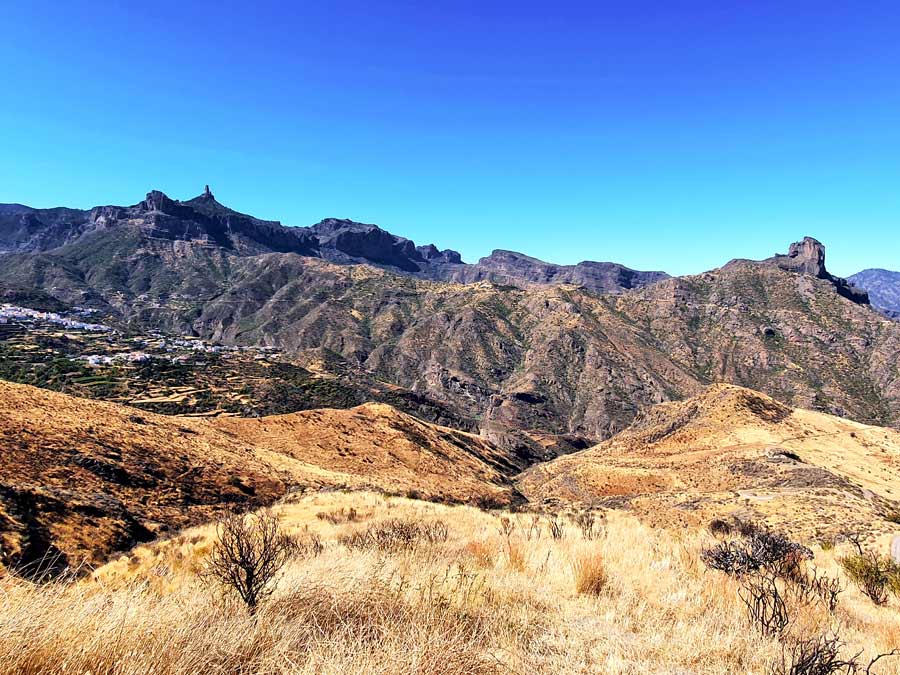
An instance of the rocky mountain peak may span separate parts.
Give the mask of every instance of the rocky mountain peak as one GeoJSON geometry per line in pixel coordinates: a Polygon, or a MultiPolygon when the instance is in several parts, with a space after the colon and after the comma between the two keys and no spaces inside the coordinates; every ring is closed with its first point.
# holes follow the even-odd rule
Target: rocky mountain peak
{"type": "Polygon", "coordinates": [[[418,246],[417,250],[426,261],[432,262],[454,264],[463,264],[460,254],[456,251],[450,249],[440,250],[433,244],[426,244],[428,245],[418,246]]]}
{"type": "Polygon", "coordinates": [[[151,212],[155,211],[164,212],[172,207],[176,203],[165,194],[158,190],[153,190],[146,194],[146,199],[137,206],[141,211],[151,212]]]}
{"type": "Polygon", "coordinates": [[[840,295],[859,304],[869,304],[868,293],[842,278],[834,276],[827,271],[825,264],[825,248],[823,244],[814,238],[806,236],[799,242],[795,242],[790,245],[787,255],[778,254],[762,262],[772,264],[788,272],[811,276],[831,282],[840,295]]]}
{"type": "Polygon", "coordinates": [[[814,238],[806,236],[799,242],[795,242],[790,245],[787,256],[775,255],[776,263],[784,269],[822,278],[828,278],[828,273],[825,267],[825,248],[823,244],[814,238]]]}

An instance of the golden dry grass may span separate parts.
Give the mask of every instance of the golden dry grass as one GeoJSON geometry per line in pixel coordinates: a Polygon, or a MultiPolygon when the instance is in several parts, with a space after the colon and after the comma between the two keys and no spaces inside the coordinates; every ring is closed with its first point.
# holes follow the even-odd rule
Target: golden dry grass
{"type": "MultiPolygon", "coordinates": [[[[366,673],[433,675],[639,673],[766,673],[780,646],[748,626],[734,580],[707,569],[697,559],[710,534],[652,529],[623,512],[609,512],[598,536],[585,540],[578,526],[566,519],[562,539],[549,536],[549,521],[526,515],[486,513],[466,506],[446,506],[368,493],[322,493],[286,501],[274,509],[286,529],[295,534],[318,534],[326,544],[321,556],[293,560],[278,581],[275,593],[254,618],[227,596],[199,581],[196,574],[212,544],[212,527],[193,528],[170,540],[141,547],[97,570],[90,580],[37,587],[6,577],[0,596],[0,674],[227,674],[366,673]],[[395,551],[349,547],[339,543],[349,535],[399,518],[428,524],[439,520],[450,526],[448,540],[395,551]],[[353,508],[355,519],[318,517],[318,513],[349,513],[353,508]]],[[[900,615],[896,600],[878,609],[853,588],[847,588],[834,615],[817,607],[794,607],[795,634],[810,634],[836,628],[847,643],[847,655],[862,649],[870,654],[900,645],[900,615]]],[[[833,551],[816,551],[816,563],[826,574],[840,574],[833,551]]],[[[877,673],[900,673],[900,662],[882,661],[877,673]]]]}

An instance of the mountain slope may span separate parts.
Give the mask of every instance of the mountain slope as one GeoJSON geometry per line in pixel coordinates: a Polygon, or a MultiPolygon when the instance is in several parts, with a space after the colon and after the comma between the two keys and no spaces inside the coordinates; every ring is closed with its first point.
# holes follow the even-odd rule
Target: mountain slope
{"type": "Polygon", "coordinates": [[[45,560],[57,568],[84,560],[92,563],[174,528],[208,520],[217,512],[237,506],[244,509],[270,503],[291,489],[358,488],[417,492],[426,498],[506,504],[513,498],[507,475],[515,471],[495,448],[479,437],[422,422],[383,404],[370,404],[347,410],[320,410],[266,418],[205,420],[166,417],[115,404],[85,400],[24,385],[0,382],[0,545],[0,564],[35,565],[45,560]]]}
{"type": "Polygon", "coordinates": [[[890,271],[882,269],[866,269],[848,278],[851,283],[868,291],[872,304],[894,318],[900,318],[900,272],[890,271]]]}
{"type": "Polygon", "coordinates": [[[423,250],[371,226],[329,220],[288,243],[316,248],[315,255],[270,247],[267,230],[293,230],[234,215],[208,194],[182,204],[153,193],[124,217],[96,215],[94,228],[67,245],[41,253],[6,254],[0,270],[0,293],[40,293],[72,305],[89,305],[140,331],[150,327],[233,344],[277,346],[300,357],[310,350],[330,351],[371,377],[433,399],[507,449],[532,458],[557,441],[576,446],[605,438],[626,427],[639,411],[655,403],[692,396],[708,383],[724,381],[764,391],[784,402],[880,425],[900,425],[900,327],[869,308],[866,295],[826,271],[824,246],[810,238],[792,245],[788,253],[759,262],[738,260],[702,275],[660,280],[629,290],[627,279],[616,282],[619,293],[599,293],[560,280],[580,281],[574,270],[542,272],[544,263],[512,254],[512,266],[523,264],[543,282],[514,284],[441,282],[420,277],[457,264],[436,259],[429,272],[397,274],[397,266],[423,250]],[[344,263],[362,260],[354,254],[378,250],[382,267],[344,263]],[[341,255],[342,265],[321,258],[341,255]]]}
{"type": "Polygon", "coordinates": [[[508,429],[602,440],[628,425],[639,410],[658,402],[691,396],[709,382],[726,381],[764,391],[787,403],[847,416],[867,423],[891,425],[900,423],[900,374],[895,356],[900,350],[900,325],[841,295],[830,279],[785,269],[772,262],[737,261],[702,275],[665,280],[620,295],[599,295],[567,285],[514,288],[486,283],[454,284],[425,281],[362,265],[345,266],[285,252],[236,257],[201,243],[145,239],[95,241],[86,236],[85,241],[47,254],[9,256],[0,270],[0,287],[38,289],[70,304],[91,304],[139,328],[157,327],[176,334],[194,334],[224,343],[277,346],[293,353],[325,349],[385,381],[428,396],[479,425],[491,438],[536,453],[532,442],[506,438],[508,429]]]}
{"type": "Polygon", "coordinates": [[[731,385],[712,385],[698,395],[684,401],[659,404],[645,412],[627,430],[597,446],[530,469],[519,478],[519,488],[531,500],[553,503],[598,503],[627,504],[652,523],[704,525],[711,519],[732,515],[763,520],[773,526],[809,536],[834,536],[842,530],[858,530],[875,534],[885,533],[894,527],[884,519],[896,510],[900,477],[900,432],[810,411],[790,408],[763,394],[731,385]]]}

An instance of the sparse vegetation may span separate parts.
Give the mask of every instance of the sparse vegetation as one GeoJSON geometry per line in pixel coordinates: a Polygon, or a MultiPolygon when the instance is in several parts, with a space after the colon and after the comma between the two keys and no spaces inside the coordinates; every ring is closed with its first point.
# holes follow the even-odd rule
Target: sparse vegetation
{"type": "MultiPolygon", "coordinates": [[[[216,539],[203,574],[209,579],[236,593],[246,605],[251,614],[255,612],[260,602],[270,595],[273,590],[273,581],[297,549],[294,540],[281,532],[277,518],[267,511],[254,513],[230,515],[219,519],[216,525],[216,539]]],[[[317,551],[321,545],[316,541],[311,547],[317,551]]]]}
{"type": "Polygon", "coordinates": [[[386,552],[395,552],[413,549],[422,545],[431,545],[446,541],[448,534],[448,526],[443,521],[421,522],[412,520],[392,519],[387,521],[372,525],[361,531],[353,533],[342,538],[341,543],[349,548],[370,549],[386,552]]]}
{"type": "Polygon", "coordinates": [[[886,603],[890,592],[896,593],[900,586],[900,566],[888,556],[880,555],[870,551],[864,551],[845,556],[840,559],[841,566],[846,574],[869,599],[878,606],[886,603]]]}
{"type": "MultiPolygon", "coordinates": [[[[602,538],[526,536],[532,516],[486,513],[467,506],[448,506],[368,493],[335,492],[293,497],[273,510],[281,533],[295,541],[295,549],[253,616],[218,598],[195,572],[204,568],[217,539],[213,526],[191,529],[172,539],[140,547],[97,571],[91,579],[36,585],[11,576],[0,580],[0,675],[51,675],[124,672],[169,675],[202,672],[272,675],[360,672],[388,675],[436,675],[638,673],[690,672],[699,675],[821,674],[828,670],[803,669],[800,664],[827,660],[787,658],[785,670],[775,669],[784,642],[786,656],[792,654],[797,636],[820,635],[833,623],[841,629],[834,659],[862,664],[895,647],[900,621],[893,606],[871,613],[871,603],[853,586],[835,616],[827,615],[821,603],[798,601],[793,581],[774,579],[791,616],[789,626],[775,637],[747,628],[747,609],[739,596],[752,573],[741,578],[708,573],[697,563],[705,534],[652,529],[621,512],[608,512],[602,538]],[[391,532],[387,539],[419,542],[379,548],[376,532],[391,532]],[[356,520],[320,517],[316,514],[348,513],[355,508],[356,520]],[[437,536],[422,535],[440,521],[447,528],[437,536]],[[506,537],[501,530],[502,517],[515,524],[506,537]],[[320,546],[302,554],[302,542],[320,546]],[[508,562],[507,540],[517,560],[508,562]]],[[[824,553],[818,577],[834,578],[839,564],[824,553]]],[[[893,661],[880,660],[869,675],[895,673],[893,661]]]]}

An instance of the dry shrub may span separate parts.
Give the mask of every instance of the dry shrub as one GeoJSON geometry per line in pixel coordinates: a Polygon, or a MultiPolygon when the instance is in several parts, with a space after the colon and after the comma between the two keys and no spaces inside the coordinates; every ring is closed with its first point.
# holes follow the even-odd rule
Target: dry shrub
{"type": "Polygon", "coordinates": [[[294,551],[297,557],[304,558],[309,558],[319,556],[324,550],[325,546],[320,536],[314,533],[308,533],[303,536],[294,538],[294,551]]]}
{"type": "Polygon", "coordinates": [[[252,614],[256,611],[258,603],[272,593],[274,580],[291,556],[297,551],[294,540],[282,533],[276,517],[266,510],[254,513],[230,515],[220,518],[216,525],[217,539],[203,572],[204,576],[238,595],[252,614]]]}
{"type": "Polygon", "coordinates": [[[788,645],[783,645],[780,660],[774,663],[770,672],[774,675],[852,675],[860,674],[872,675],[872,667],[883,658],[896,655],[896,651],[879,654],[864,665],[859,662],[861,651],[848,659],[841,658],[840,653],[844,645],[837,635],[823,635],[812,638],[796,640],[788,645]]]}
{"type": "Polygon", "coordinates": [[[565,535],[563,522],[557,517],[554,516],[549,522],[549,528],[551,537],[554,541],[558,541],[564,538],[565,535]]]}
{"type": "Polygon", "coordinates": [[[709,524],[708,528],[711,534],[718,536],[726,536],[732,534],[732,526],[726,521],[719,519],[713,519],[709,524]]]}
{"type": "Polygon", "coordinates": [[[348,523],[358,522],[361,518],[356,508],[352,507],[346,509],[342,508],[323,512],[318,512],[315,516],[319,519],[330,523],[333,525],[348,523]]]}
{"type": "Polygon", "coordinates": [[[533,516],[528,526],[524,532],[526,541],[539,540],[542,533],[542,528],[540,516],[533,516]]]}
{"type": "Polygon", "coordinates": [[[796,578],[803,573],[802,563],[813,558],[812,551],[806,547],[791,541],[782,535],[759,529],[746,523],[742,523],[741,532],[746,532],[741,539],[725,541],[702,551],[701,558],[709,568],[716,569],[737,577],[757,572],[766,568],[785,578],[796,578]]]}
{"type": "Polygon", "coordinates": [[[577,554],[572,564],[576,593],[597,596],[601,594],[607,585],[608,579],[604,563],[598,552],[593,551],[577,554]]]}
{"type": "Polygon", "coordinates": [[[445,522],[439,521],[426,522],[413,520],[393,519],[371,525],[365,530],[340,538],[341,543],[350,548],[378,550],[382,552],[396,552],[406,550],[411,550],[423,545],[432,545],[447,541],[449,531],[445,522]]]}
{"type": "Polygon", "coordinates": [[[837,636],[821,636],[797,641],[789,646],[783,646],[780,660],[774,663],[771,671],[772,675],[831,675],[841,673],[852,673],[852,662],[841,659],[839,655],[842,644],[837,636]]]}
{"type": "Polygon", "coordinates": [[[490,568],[494,566],[495,562],[496,549],[483,540],[473,540],[466,543],[463,549],[464,553],[473,559],[478,566],[484,568],[490,568]]]}
{"type": "Polygon", "coordinates": [[[573,520],[580,530],[583,538],[587,540],[595,540],[602,534],[602,524],[597,522],[596,514],[592,511],[585,510],[578,513],[574,516],[573,520]]]}
{"type": "Polygon", "coordinates": [[[739,595],[746,608],[748,617],[751,623],[763,634],[770,637],[776,637],[782,634],[790,621],[786,602],[778,581],[778,576],[772,572],[758,572],[744,577],[739,591],[739,595]]]}
{"type": "Polygon", "coordinates": [[[844,591],[839,579],[818,574],[815,569],[810,571],[804,571],[802,575],[791,577],[792,589],[797,600],[804,604],[809,604],[813,602],[817,602],[830,612],[834,612],[838,603],[838,595],[844,591]]]}

